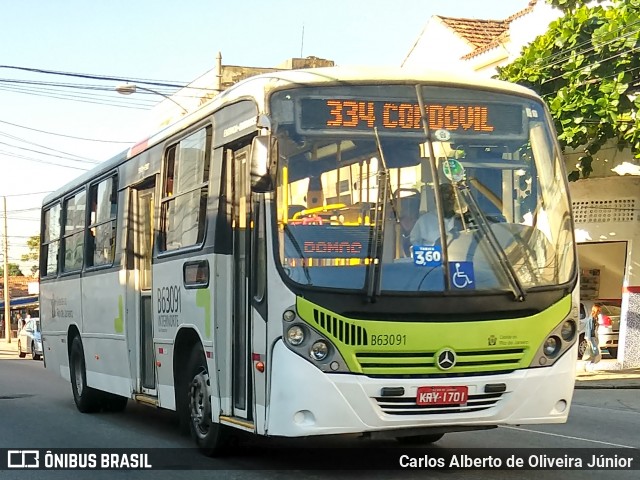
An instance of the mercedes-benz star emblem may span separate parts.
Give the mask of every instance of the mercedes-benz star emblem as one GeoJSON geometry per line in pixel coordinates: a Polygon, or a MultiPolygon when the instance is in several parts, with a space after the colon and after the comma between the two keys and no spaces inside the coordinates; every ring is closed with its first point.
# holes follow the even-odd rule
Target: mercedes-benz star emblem
{"type": "Polygon", "coordinates": [[[455,365],[456,361],[456,356],[454,351],[450,349],[444,349],[437,353],[437,366],[442,370],[449,370],[455,365]]]}

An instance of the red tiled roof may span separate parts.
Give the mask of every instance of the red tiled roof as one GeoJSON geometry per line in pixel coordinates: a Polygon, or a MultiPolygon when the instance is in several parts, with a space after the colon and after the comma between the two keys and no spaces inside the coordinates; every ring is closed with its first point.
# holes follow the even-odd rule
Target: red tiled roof
{"type": "MultiPolygon", "coordinates": [[[[13,297],[20,296],[24,296],[28,295],[28,284],[31,282],[37,282],[39,279],[30,277],[22,276],[8,276],[9,282],[8,280],[10,295],[13,297]]],[[[4,278],[0,276],[0,291],[3,291],[4,285],[4,278]]]]}
{"type": "Polygon", "coordinates": [[[470,52],[461,58],[468,59],[499,46],[508,37],[509,29],[509,24],[513,21],[524,16],[532,11],[538,0],[530,0],[527,7],[503,20],[495,20],[456,18],[436,16],[439,19],[459,36],[471,44],[475,48],[470,52]]]}
{"type": "Polygon", "coordinates": [[[454,18],[437,16],[441,21],[459,36],[468,42],[477,49],[485,46],[493,41],[497,37],[507,31],[509,23],[503,20],[487,20],[460,18],[454,18]]]}
{"type": "Polygon", "coordinates": [[[526,7],[522,10],[518,12],[517,12],[506,19],[507,22],[510,22],[523,16],[531,12],[536,4],[537,4],[538,0],[530,0],[528,6],[526,7]]]}

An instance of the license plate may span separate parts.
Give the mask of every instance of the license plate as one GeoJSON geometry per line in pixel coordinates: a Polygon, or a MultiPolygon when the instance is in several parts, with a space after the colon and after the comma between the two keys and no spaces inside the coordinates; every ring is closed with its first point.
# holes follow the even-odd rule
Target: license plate
{"type": "Polygon", "coordinates": [[[423,387],[418,387],[416,401],[417,405],[453,405],[466,404],[468,397],[468,386],[425,386],[423,387]]]}

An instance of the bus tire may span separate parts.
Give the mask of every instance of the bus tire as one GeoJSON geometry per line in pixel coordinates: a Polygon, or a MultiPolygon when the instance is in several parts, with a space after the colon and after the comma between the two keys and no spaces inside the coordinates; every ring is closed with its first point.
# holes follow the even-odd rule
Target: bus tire
{"type": "Polygon", "coordinates": [[[444,433],[439,434],[432,434],[411,436],[401,437],[396,438],[398,442],[404,445],[424,445],[434,443],[441,439],[444,435],[444,433]]]}
{"type": "Polygon", "coordinates": [[[92,413],[100,410],[101,404],[100,392],[92,388],[87,386],[86,377],[86,371],[83,347],[80,339],[77,335],[72,341],[69,362],[71,383],[74,401],[78,410],[83,413],[92,413]]]}
{"type": "Polygon", "coordinates": [[[209,388],[210,382],[205,359],[202,350],[194,349],[188,364],[186,390],[183,394],[187,397],[186,406],[188,413],[189,423],[191,435],[201,452],[208,456],[216,456],[222,452],[227,442],[228,434],[223,426],[212,420],[211,397],[209,388]]]}

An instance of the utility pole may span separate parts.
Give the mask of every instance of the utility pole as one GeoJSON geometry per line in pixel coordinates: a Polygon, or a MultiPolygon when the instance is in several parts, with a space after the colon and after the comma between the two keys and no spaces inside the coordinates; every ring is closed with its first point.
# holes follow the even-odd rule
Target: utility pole
{"type": "Polygon", "coordinates": [[[5,337],[7,343],[11,343],[11,329],[10,306],[10,296],[8,278],[8,245],[7,222],[7,215],[6,196],[3,196],[4,222],[4,313],[5,337]]]}

